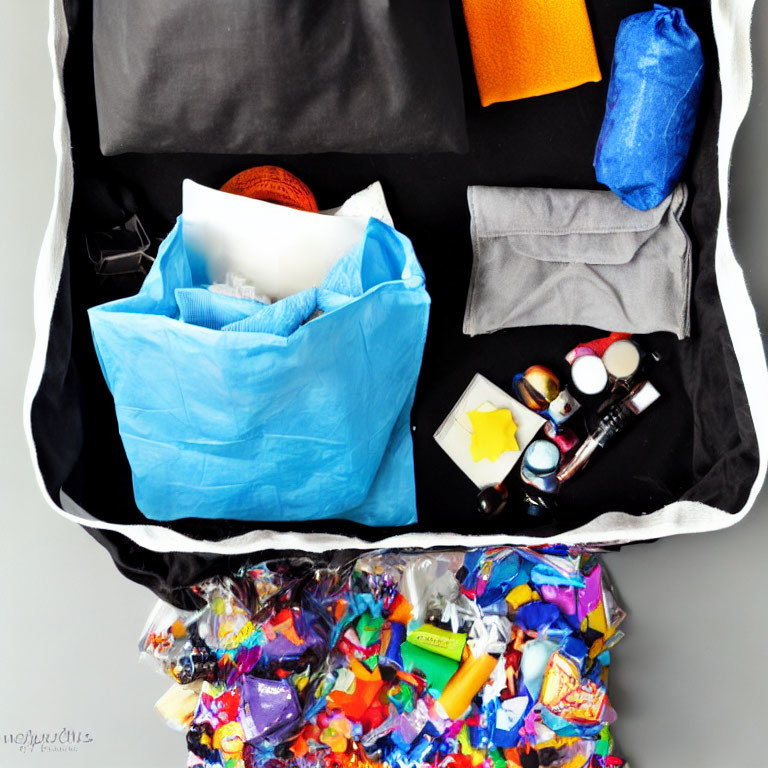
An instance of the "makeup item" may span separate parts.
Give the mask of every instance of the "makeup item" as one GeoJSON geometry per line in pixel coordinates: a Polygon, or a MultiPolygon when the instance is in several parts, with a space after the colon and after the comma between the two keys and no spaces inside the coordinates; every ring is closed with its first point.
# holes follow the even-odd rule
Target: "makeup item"
{"type": "Polygon", "coordinates": [[[579,442],[577,435],[569,428],[565,424],[572,415],[581,408],[580,402],[564,387],[556,398],[550,403],[548,409],[543,415],[549,419],[544,426],[544,435],[555,444],[563,456],[569,453],[579,442]]]}
{"type": "Polygon", "coordinates": [[[462,665],[445,687],[438,701],[438,705],[449,719],[456,720],[468,709],[473,699],[488,680],[496,667],[498,659],[488,654],[484,654],[478,657],[470,656],[462,665]]]}
{"type": "Polygon", "coordinates": [[[546,437],[557,445],[562,455],[568,454],[578,445],[579,439],[575,432],[568,427],[557,427],[553,422],[547,422],[544,427],[543,432],[546,437]]]}
{"type": "Polygon", "coordinates": [[[494,486],[490,486],[481,490],[477,497],[477,508],[479,513],[485,516],[493,517],[501,513],[505,508],[509,498],[509,494],[508,490],[504,484],[501,483],[494,486]]]}
{"type": "Polygon", "coordinates": [[[529,446],[524,455],[521,466],[521,479],[528,485],[544,493],[554,493],[558,490],[559,486],[556,476],[561,456],[559,448],[552,442],[548,440],[536,440],[529,446]]]}
{"type": "Polygon", "coordinates": [[[612,332],[610,335],[587,342],[582,342],[565,355],[565,359],[571,366],[576,358],[585,355],[595,355],[602,357],[605,351],[617,340],[631,338],[632,334],[621,332],[612,332]]]}
{"type": "Polygon", "coordinates": [[[554,400],[550,402],[545,415],[558,427],[566,422],[581,406],[577,399],[569,392],[567,388],[563,388],[554,400]]]}
{"type": "Polygon", "coordinates": [[[608,375],[604,365],[601,359],[595,355],[583,355],[575,359],[571,367],[571,376],[574,386],[581,392],[586,395],[596,395],[604,391],[608,383],[608,375]]]}
{"type": "Polygon", "coordinates": [[[406,641],[400,647],[403,663],[404,672],[411,673],[416,671],[421,673],[427,681],[427,685],[433,696],[440,696],[449,680],[454,676],[460,666],[458,662],[420,648],[406,641]]]}
{"type": "Polygon", "coordinates": [[[555,470],[560,458],[560,452],[555,444],[547,440],[536,440],[529,447],[524,455],[523,462],[523,466],[527,469],[538,474],[546,474],[555,470]]]}
{"type": "Polygon", "coordinates": [[[616,381],[623,382],[629,380],[639,369],[641,358],[639,349],[635,343],[627,339],[623,339],[614,342],[607,348],[602,357],[602,362],[610,378],[616,381]]]}
{"type": "Polygon", "coordinates": [[[650,382],[646,381],[636,385],[624,399],[609,408],[601,419],[594,431],[590,434],[571,459],[557,472],[557,480],[563,482],[569,479],[587,464],[593,454],[598,448],[602,448],[614,437],[625,429],[634,418],[643,412],[661,396],[658,391],[650,382]]]}
{"type": "Polygon", "coordinates": [[[425,624],[407,635],[407,641],[413,645],[453,660],[460,662],[467,638],[466,634],[457,634],[429,624],[425,624]]]}
{"type": "Polygon", "coordinates": [[[516,375],[513,382],[514,393],[522,403],[532,410],[539,412],[545,411],[560,393],[560,383],[556,375],[549,369],[540,365],[530,366],[523,374],[516,375]]]}

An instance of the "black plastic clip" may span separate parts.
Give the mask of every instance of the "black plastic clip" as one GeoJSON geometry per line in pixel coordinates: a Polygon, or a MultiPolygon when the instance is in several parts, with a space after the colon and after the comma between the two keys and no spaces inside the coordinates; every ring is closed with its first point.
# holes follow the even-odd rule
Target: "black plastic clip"
{"type": "Polygon", "coordinates": [[[134,215],[124,224],[108,231],[93,233],[86,237],[87,252],[97,274],[106,275],[147,274],[155,258],[148,253],[151,243],[138,217],[134,215]]]}

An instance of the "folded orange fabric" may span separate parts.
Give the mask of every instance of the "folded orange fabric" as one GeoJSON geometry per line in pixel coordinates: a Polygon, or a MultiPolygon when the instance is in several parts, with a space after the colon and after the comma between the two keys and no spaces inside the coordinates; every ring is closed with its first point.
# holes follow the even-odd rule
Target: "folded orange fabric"
{"type": "Polygon", "coordinates": [[[471,45],[475,71],[482,105],[531,97],[569,89],[585,83],[600,81],[602,77],[597,58],[592,30],[584,0],[462,0],[471,45]]]}

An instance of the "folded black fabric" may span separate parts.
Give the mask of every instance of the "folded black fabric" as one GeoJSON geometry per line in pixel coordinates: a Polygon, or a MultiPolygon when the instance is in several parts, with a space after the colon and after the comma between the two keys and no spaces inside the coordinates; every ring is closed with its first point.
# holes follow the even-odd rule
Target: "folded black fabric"
{"type": "Polygon", "coordinates": [[[95,78],[101,149],[107,155],[135,152],[280,153],[358,152],[377,153],[465,151],[467,142],[462,88],[449,5],[441,0],[235,0],[94,0],[93,41],[95,78]]]}

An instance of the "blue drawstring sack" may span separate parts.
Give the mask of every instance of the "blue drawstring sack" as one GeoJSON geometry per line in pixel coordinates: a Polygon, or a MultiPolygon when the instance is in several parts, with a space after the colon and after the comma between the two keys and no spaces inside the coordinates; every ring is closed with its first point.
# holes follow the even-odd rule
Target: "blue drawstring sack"
{"type": "Polygon", "coordinates": [[[426,335],[430,303],[421,269],[409,240],[378,219],[370,219],[357,246],[333,265],[321,285],[285,297],[272,304],[220,295],[207,289],[207,263],[185,242],[183,214],[164,244],[138,295],[89,309],[92,332],[102,370],[114,399],[121,437],[131,467],[137,507],[150,519],[167,521],[187,517],[265,521],[300,521],[339,517],[372,526],[402,526],[416,521],[415,492],[410,416],[426,335]]]}
{"type": "Polygon", "coordinates": [[[687,23],[682,10],[655,4],[654,10],[629,16],[622,21],[617,35],[605,116],[598,141],[594,162],[597,180],[607,186],[631,207],[642,210],[654,208],[670,195],[681,176],[688,154],[696,120],[704,73],[704,60],[699,39],[687,23]]]}

